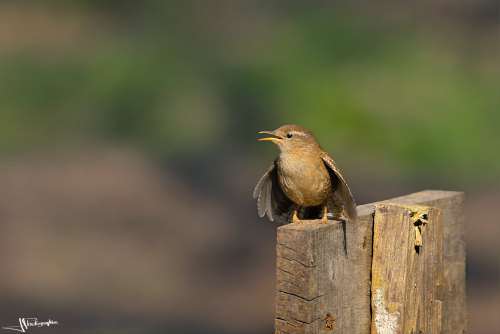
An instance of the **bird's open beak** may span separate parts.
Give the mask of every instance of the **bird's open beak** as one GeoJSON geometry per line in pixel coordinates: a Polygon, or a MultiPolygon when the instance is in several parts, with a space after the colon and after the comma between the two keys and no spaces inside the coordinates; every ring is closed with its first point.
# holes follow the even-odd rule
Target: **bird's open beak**
{"type": "Polygon", "coordinates": [[[259,141],[271,141],[278,142],[284,139],[274,133],[276,132],[274,131],[261,131],[258,133],[263,134],[270,134],[275,136],[277,137],[268,137],[259,139],[259,141]]]}

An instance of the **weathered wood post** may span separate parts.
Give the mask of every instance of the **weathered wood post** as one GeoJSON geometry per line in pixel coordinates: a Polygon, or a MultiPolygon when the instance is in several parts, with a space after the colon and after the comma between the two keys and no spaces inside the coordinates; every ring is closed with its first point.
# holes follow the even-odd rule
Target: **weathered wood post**
{"type": "Polygon", "coordinates": [[[381,334],[404,333],[464,333],[466,329],[465,280],[465,258],[463,193],[446,191],[424,191],[382,202],[358,206],[358,220],[353,224],[330,220],[326,225],[313,222],[286,225],[278,228],[277,241],[277,269],[275,333],[374,333],[381,334]]]}

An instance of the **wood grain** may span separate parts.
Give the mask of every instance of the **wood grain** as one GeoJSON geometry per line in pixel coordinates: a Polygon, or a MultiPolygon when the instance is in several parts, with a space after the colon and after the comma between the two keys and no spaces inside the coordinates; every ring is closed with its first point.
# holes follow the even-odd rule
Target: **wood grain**
{"type": "Polygon", "coordinates": [[[437,288],[441,283],[442,225],[441,210],[430,207],[402,204],[381,204],[376,207],[374,218],[372,277],[372,308],[373,312],[372,325],[372,333],[380,334],[411,333],[428,333],[437,334],[441,331],[440,307],[436,302],[437,288]]]}
{"type": "Polygon", "coordinates": [[[396,198],[388,201],[393,202],[412,204],[417,204],[434,207],[440,209],[443,217],[443,252],[442,259],[443,281],[437,292],[439,301],[442,301],[442,333],[450,334],[463,333],[467,333],[466,289],[466,270],[465,227],[464,201],[465,197],[464,192],[446,191],[428,190],[396,198]]]}
{"type": "MultiPolygon", "coordinates": [[[[418,312],[428,312],[430,320],[424,323],[434,329],[441,322],[441,333],[464,333],[466,328],[465,283],[465,258],[463,193],[448,191],[424,191],[386,201],[358,206],[358,220],[354,223],[347,223],[331,220],[326,224],[318,224],[318,221],[308,221],[302,224],[289,224],[278,228],[277,239],[277,280],[275,333],[370,333],[371,325],[371,279],[372,249],[375,207],[388,202],[428,206],[433,215],[439,211],[442,224],[442,239],[442,257],[432,257],[433,268],[442,268],[441,274],[434,272],[431,276],[442,277],[442,282],[436,289],[432,309],[423,309],[418,312]]],[[[425,244],[439,242],[428,238],[429,230],[422,229],[422,255],[427,254],[425,244]]],[[[415,299],[421,290],[410,290],[406,296],[415,299]]],[[[420,267],[420,262],[406,261],[407,265],[420,267]]],[[[411,320],[411,324],[421,324],[417,315],[417,320],[411,320]]],[[[431,275],[423,269],[418,269],[425,275],[431,275]]],[[[406,235],[409,239],[412,232],[408,230],[406,235]]],[[[434,277],[429,283],[436,284],[434,277]]],[[[425,263],[432,261],[426,258],[425,263]]]]}
{"type": "Polygon", "coordinates": [[[275,329],[276,333],[321,333],[325,332],[340,333],[342,328],[351,328],[353,333],[368,333],[370,325],[369,302],[370,281],[372,218],[371,213],[360,213],[356,224],[352,224],[331,220],[326,224],[318,224],[318,221],[311,221],[301,224],[289,224],[278,229],[277,256],[277,288],[275,329]]]}

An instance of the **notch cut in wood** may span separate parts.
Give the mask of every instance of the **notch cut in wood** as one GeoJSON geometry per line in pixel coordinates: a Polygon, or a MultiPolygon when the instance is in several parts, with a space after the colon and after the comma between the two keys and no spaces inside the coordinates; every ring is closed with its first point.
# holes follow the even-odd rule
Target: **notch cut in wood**
{"type": "Polygon", "coordinates": [[[410,211],[411,209],[410,216],[411,220],[414,226],[415,238],[414,247],[415,245],[415,251],[420,255],[420,249],[423,245],[422,236],[422,230],[424,226],[428,223],[428,218],[429,210],[427,207],[419,206],[409,207],[410,211]]]}

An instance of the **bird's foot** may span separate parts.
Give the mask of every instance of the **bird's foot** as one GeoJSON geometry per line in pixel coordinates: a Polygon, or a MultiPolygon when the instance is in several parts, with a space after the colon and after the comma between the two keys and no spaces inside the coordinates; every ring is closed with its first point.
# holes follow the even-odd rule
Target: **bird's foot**
{"type": "Polygon", "coordinates": [[[292,219],[293,223],[297,223],[298,224],[302,223],[302,222],[298,217],[297,213],[299,206],[300,205],[296,205],[294,211],[293,217],[292,219]]]}
{"type": "Polygon", "coordinates": [[[327,208],[327,203],[326,201],[323,205],[323,216],[321,220],[320,219],[320,224],[325,224],[327,221],[327,212],[328,206],[327,208]]]}

